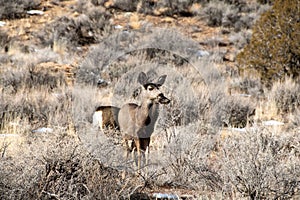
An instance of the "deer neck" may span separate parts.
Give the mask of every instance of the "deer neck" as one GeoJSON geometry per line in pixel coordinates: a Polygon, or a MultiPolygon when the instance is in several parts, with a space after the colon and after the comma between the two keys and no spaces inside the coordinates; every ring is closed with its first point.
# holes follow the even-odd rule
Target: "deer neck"
{"type": "Polygon", "coordinates": [[[159,104],[150,100],[144,100],[137,111],[136,115],[136,119],[137,125],[142,126],[153,124],[154,125],[157,120],[159,111],[159,104]]]}

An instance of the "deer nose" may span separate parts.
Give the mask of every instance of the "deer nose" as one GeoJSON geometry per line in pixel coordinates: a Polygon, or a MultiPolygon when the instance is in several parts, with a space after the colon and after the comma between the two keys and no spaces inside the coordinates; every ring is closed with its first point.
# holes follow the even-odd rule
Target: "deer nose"
{"type": "Polygon", "coordinates": [[[157,98],[158,98],[158,102],[162,104],[169,104],[170,103],[170,99],[169,99],[166,97],[165,97],[163,93],[160,93],[157,98]]]}

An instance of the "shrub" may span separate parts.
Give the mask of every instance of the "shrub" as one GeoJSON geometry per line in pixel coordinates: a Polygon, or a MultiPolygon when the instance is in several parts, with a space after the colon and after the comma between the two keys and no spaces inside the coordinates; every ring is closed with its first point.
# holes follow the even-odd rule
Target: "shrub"
{"type": "Polygon", "coordinates": [[[258,79],[247,77],[241,79],[240,78],[234,79],[233,78],[229,89],[231,94],[237,93],[241,95],[250,95],[254,97],[259,97],[263,95],[263,88],[261,83],[259,79],[258,79]]]}
{"type": "Polygon", "coordinates": [[[239,133],[237,136],[226,139],[222,145],[222,159],[220,160],[222,175],[225,185],[224,189],[226,188],[232,191],[237,191],[241,196],[245,196],[251,199],[288,199],[299,195],[299,190],[300,184],[298,175],[300,172],[299,157],[295,151],[294,147],[296,147],[299,140],[299,134],[290,134],[286,133],[279,135],[275,135],[260,127],[259,129],[243,133],[239,133]]]}
{"type": "Polygon", "coordinates": [[[269,98],[275,101],[276,106],[279,112],[279,114],[283,114],[295,111],[296,109],[300,107],[300,85],[292,80],[291,77],[283,82],[275,82],[270,92],[270,96],[269,98]]]}
{"type": "Polygon", "coordinates": [[[165,1],[160,1],[158,2],[162,4],[160,6],[158,3],[158,7],[166,8],[170,8],[164,13],[167,15],[175,15],[173,14],[184,16],[189,16],[193,14],[189,11],[189,9],[193,2],[192,0],[173,0],[175,1],[167,0],[163,0],[165,1]]]}
{"type": "Polygon", "coordinates": [[[32,88],[39,90],[50,91],[56,88],[58,88],[66,85],[65,78],[63,74],[64,73],[53,73],[49,70],[42,69],[38,69],[38,67],[28,67],[28,69],[22,70],[10,70],[3,72],[0,76],[1,78],[0,85],[7,89],[11,89],[13,92],[17,92],[22,90],[23,89],[34,89],[32,88]]]}
{"type": "Polygon", "coordinates": [[[135,12],[137,9],[138,1],[126,0],[116,0],[113,5],[113,7],[119,9],[123,11],[130,12],[135,12]]]}
{"type": "Polygon", "coordinates": [[[128,177],[126,183],[122,180],[120,171],[105,166],[88,154],[83,147],[79,145],[74,137],[63,132],[54,132],[56,133],[41,135],[32,135],[25,138],[25,144],[18,146],[17,155],[9,158],[2,158],[0,165],[1,169],[0,174],[0,189],[1,199],[51,199],[55,198],[64,199],[118,199],[129,194],[136,185],[137,178],[133,177],[128,177]]]}
{"type": "Polygon", "coordinates": [[[300,25],[299,27],[300,3],[296,0],[289,0],[285,1],[281,0],[276,0],[272,9],[266,12],[256,24],[253,30],[252,38],[250,42],[240,54],[238,54],[237,59],[239,63],[239,68],[241,72],[253,72],[259,75],[263,83],[269,87],[271,86],[274,81],[284,78],[287,75],[294,78],[299,77],[300,73],[299,67],[300,59],[300,52],[299,48],[300,44],[300,25]]]}
{"type": "Polygon", "coordinates": [[[26,11],[27,11],[31,9],[37,9],[40,4],[41,1],[39,0],[9,0],[11,1],[4,0],[0,0],[0,19],[11,19],[20,18],[26,16],[26,11]]]}
{"type": "Polygon", "coordinates": [[[191,189],[219,192],[223,185],[223,181],[219,173],[210,162],[209,157],[215,146],[216,138],[217,137],[204,133],[202,129],[205,125],[198,121],[196,123],[185,126],[177,127],[173,136],[169,140],[165,150],[160,159],[161,164],[163,168],[162,169],[164,173],[159,177],[157,178],[156,183],[162,185],[166,185],[191,189]],[[188,138],[185,133],[190,133],[188,138]]]}
{"type": "Polygon", "coordinates": [[[95,43],[99,41],[106,30],[110,26],[109,18],[111,17],[110,13],[104,10],[104,8],[95,6],[89,3],[85,4],[81,4],[77,5],[77,11],[82,13],[79,17],[75,18],[67,17],[65,16],[58,18],[53,22],[49,24],[45,28],[45,29],[35,34],[45,46],[51,46],[53,47],[55,43],[66,43],[66,45],[69,49],[74,50],[74,47],[87,45],[95,43]]]}
{"type": "Polygon", "coordinates": [[[8,51],[8,47],[10,42],[10,39],[7,33],[1,30],[0,31],[0,51],[4,50],[5,51],[7,52],[8,51]]]}
{"type": "Polygon", "coordinates": [[[28,122],[33,126],[32,129],[38,126],[49,126],[47,125],[65,126],[69,122],[70,110],[71,104],[70,99],[71,97],[69,93],[65,88],[65,79],[62,73],[52,73],[49,71],[32,67],[28,69],[21,69],[4,71],[1,75],[0,85],[3,89],[0,97],[1,101],[0,108],[1,112],[0,117],[1,125],[5,125],[19,118],[21,121],[28,122]]]}
{"type": "Polygon", "coordinates": [[[196,1],[190,0],[174,0],[176,1],[164,0],[157,1],[153,0],[139,1],[121,0],[116,0],[111,7],[119,9],[125,11],[133,12],[137,11],[141,13],[147,14],[158,15],[167,15],[172,16],[174,15],[189,16],[193,14],[190,10],[190,6],[196,1]]]}
{"type": "Polygon", "coordinates": [[[234,44],[234,45],[237,50],[241,50],[246,45],[250,42],[251,34],[251,32],[249,31],[239,31],[241,32],[231,34],[229,37],[229,41],[233,44],[234,44]]]}
{"type": "Polygon", "coordinates": [[[212,119],[211,119],[213,124],[218,126],[233,127],[237,127],[241,128],[246,126],[249,122],[250,121],[250,117],[254,115],[255,111],[254,106],[248,101],[244,101],[246,100],[242,98],[230,97],[223,96],[220,101],[215,104],[212,109],[212,119]]]}
{"type": "Polygon", "coordinates": [[[274,0],[258,0],[256,1],[262,4],[270,4],[274,3],[274,0]]]}
{"type": "Polygon", "coordinates": [[[219,3],[217,4],[211,4],[207,5],[203,11],[207,18],[207,25],[210,26],[221,26],[222,24],[222,23],[224,4],[219,3]]]}
{"type": "Polygon", "coordinates": [[[233,28],[237,32],[241,30],[242,29],[248,29],[252,27],[252,23],[255,19],[257,15],[253,15],[253,8],[249,7],[244,1],[210,1],[209,3],[205,5],[203,9],[202,14],[206,19],[207,25],[215,27],[222,26],[229,28],[233,28]]]}

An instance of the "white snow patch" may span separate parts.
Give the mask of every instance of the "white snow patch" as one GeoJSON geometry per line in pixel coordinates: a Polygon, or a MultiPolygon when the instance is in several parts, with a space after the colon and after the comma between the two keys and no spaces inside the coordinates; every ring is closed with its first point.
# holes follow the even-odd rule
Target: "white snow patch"
{"type": "Polygon", "coordinates": [[[2,21],[0,21],[0,27],[2,27],[6,25],[6,22],[2,21]]]}
{"type": "Polygon", "coordinates": [[[122,29],[124,27],[120,25],[117,25],[113,27],[116,29],[122,29]]]}
{"type": "Polygon", "coordinates": [[[31,10],[27,11],[27,14],[32,15],[42,15],[45,13],[43,11],[37,10],[31,10]]]}
{"type": "Polygon", "coordinates": [[[231,128],[230,130],[238,132],[243,132],[243,133],[247,132],[246,128],[231,128]]]}
{"type": "Polygon", "coordinates": [[[53,129],[52,128],[42,127],[43,128],[38,128],[38,129],[31,131],[34,133],[52,133],[53,131],[53,129]]]}
{"type": "Polygon", "coordinates": [[[285,125],[283,124],[285,123],[274,120],[271,120],[267,121],[263,121],[262,124],[266,126],[280,126],[285,125]]]}
{"type": "Polygon", "coordinates": [[[18,137],[21,135],[15,134],[0,134],[0,138],[13,137],[18,137]]]}

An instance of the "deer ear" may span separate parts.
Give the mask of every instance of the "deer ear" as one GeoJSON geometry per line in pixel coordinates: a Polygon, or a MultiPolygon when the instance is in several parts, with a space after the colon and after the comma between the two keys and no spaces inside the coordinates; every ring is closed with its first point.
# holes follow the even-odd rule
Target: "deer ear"
{"type": "Polygon", "coordinates": [[[135,98],[141,93],[141,88],[140,87],[136,89],[133,91],[132,97],[135,98]]]}
{"type": "Polygon", "coordinates": [[[138,81],[141,85],[145,85],[147,83],[147,79],[148,79],[146,74],[143,72],[142,72],[139,74],[138,81]]]}
{"type": "Polygon", "coordinates": [[[159,86],[163,85],[166,79],[167,75],[163,75],[161,76],[160,76],[156,84],[159,86]]]}

